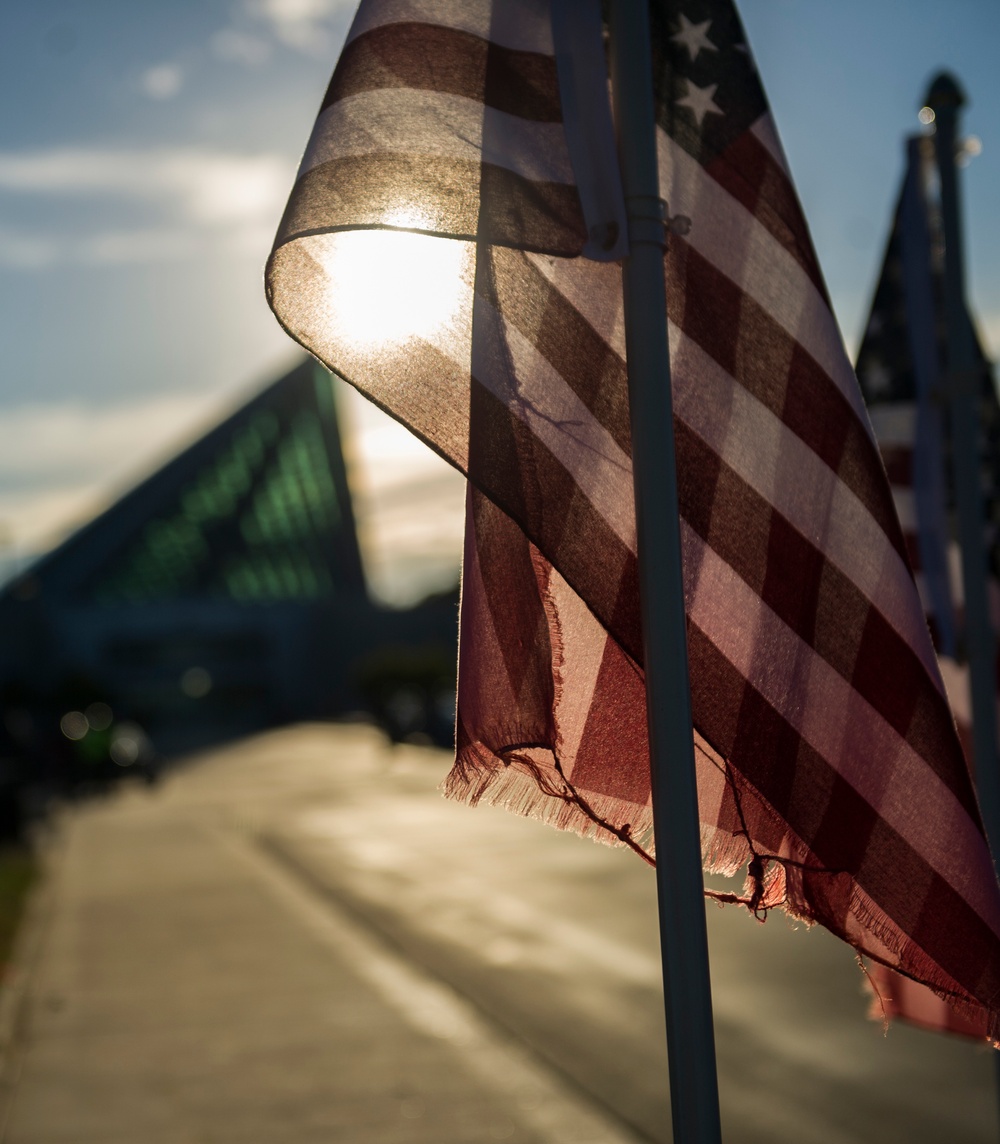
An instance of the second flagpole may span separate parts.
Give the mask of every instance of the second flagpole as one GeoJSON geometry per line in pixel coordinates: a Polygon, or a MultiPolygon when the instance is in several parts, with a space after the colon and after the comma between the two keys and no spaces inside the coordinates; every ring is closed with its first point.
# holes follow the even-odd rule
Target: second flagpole
{"type": "MultiPolygon", "coordinates": [[[[981,469],[980,388],[982,383],[974,332],[965,301],[964,264],[957,181],[957,118],[966,98],[954,78],[945,72],[935,78],[925,100],[935,113],[935,151],[940,190],[941,219],[944,241],[944,283],[946,332],[946,389],[954,446],[952,452],[962,566],[966,654],[969,666],[974,766],[977,794],[995,869],[1000,873],[1000,763],[998,759],[996,643],[990,611],[981,469]]],[[[994,1053],[995,1086],[1000,1099],[1000,1053],[994,1053]]]]}
{"type": "Polygon", "coordinates": [[[648,0],[614,0],[611,6],[611,65],[615,112],[629,231],[629,254],[623,265],[624,309],[641,597],[657,867],[657,885],[674,1142],[678,1144],[714,1144],[721,1140],[688,669],[664,277],[665,210],[659,193],[648,0]]]}
{"type": "Polygon", "coordinates": [[[996,867],[1000,870],[1000,766],[998,762],[996,642],[990,613],[981,468],[980,392],[983,374],[965,301],[964,266],[957,180],[957,116],[966,99],[954,78],[944,72],[933,81],[925,102],[935,113],[935,148],[940,187],[941,220],[944,239],[944,283],[946,331],[947,398],[954,442],[953,455],[955,494],[961,544],[966,654],[969,662],[975,778],[980,806],[996,867]]]}

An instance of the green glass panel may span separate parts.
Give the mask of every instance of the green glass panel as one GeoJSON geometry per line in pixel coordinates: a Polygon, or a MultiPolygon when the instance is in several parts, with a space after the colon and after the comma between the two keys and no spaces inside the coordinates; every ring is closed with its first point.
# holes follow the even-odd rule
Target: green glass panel
{"type": "Polygon", "coordinates": [[[179,490],[173,509],[147,522],[133,542],[112,562],[92,588],[93,598],[102,603],[141,603],[198,593],[245,602],[326,597],[334,592],[336,579],[327,563],[332,535],[342,521],[322,417],[335,416],[330,380],[324,374],[314,380],[318,411],[301,407],[281,416],[274,410],[259,410],[236,426],[222,448],[179,490]]]}

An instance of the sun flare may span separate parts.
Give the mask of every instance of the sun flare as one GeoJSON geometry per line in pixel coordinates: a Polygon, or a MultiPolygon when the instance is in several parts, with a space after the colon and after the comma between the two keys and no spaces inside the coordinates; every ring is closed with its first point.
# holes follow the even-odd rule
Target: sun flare
{"type": "Polygon", "coordinates": [[[414,338],[432,338],[437,331],[454,322],[471,290],[465,272],[468,255],[466,243],[407,231],[387,230],[356,230],[324,236],[323,262],[327,280],[326,301],[329,318],[337,337],[359,350],[399,346],[414,338]]]}

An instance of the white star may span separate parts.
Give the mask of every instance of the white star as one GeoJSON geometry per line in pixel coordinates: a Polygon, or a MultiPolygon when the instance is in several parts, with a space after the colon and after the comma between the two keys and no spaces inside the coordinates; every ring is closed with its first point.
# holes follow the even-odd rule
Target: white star
{"type": "Polygon", "coordinates": [[[711,24],[711,19],[695,25],[684,15],[680,14],[681,30],[670,37],[672,41],[680,44],[686,48],[692,61],[696,59],[701,50],[718,51],[717,47],[707,38],[707,32],[711,24]]]}
{"type": "Polygon", "coordinates": [[[710,84],[703,88],[695,84],[689,79],[684,76],[688,89],[687,94],[676,101],[677,105],[689,108],[692,111],[699,129],[706,114],[723,114],[722,109],[715,104],[713,97],[717,89],[718,84],[710,84]]]}

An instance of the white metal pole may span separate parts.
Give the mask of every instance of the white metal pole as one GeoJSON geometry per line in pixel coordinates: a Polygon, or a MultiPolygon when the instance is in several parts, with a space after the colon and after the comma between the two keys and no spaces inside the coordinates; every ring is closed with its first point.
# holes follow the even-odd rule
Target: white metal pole
{"type": "Polygon", "coordinates": [[[629,254],[623,266],[624,305],[648,719],[651,759],[658,898],[674,1144],[716,1144],[721,1139],[687,657],[664,272],[665,212],[659,193],[648,0],[613,0],[611,12],[612,83],[629,232],[629,254]]]}

